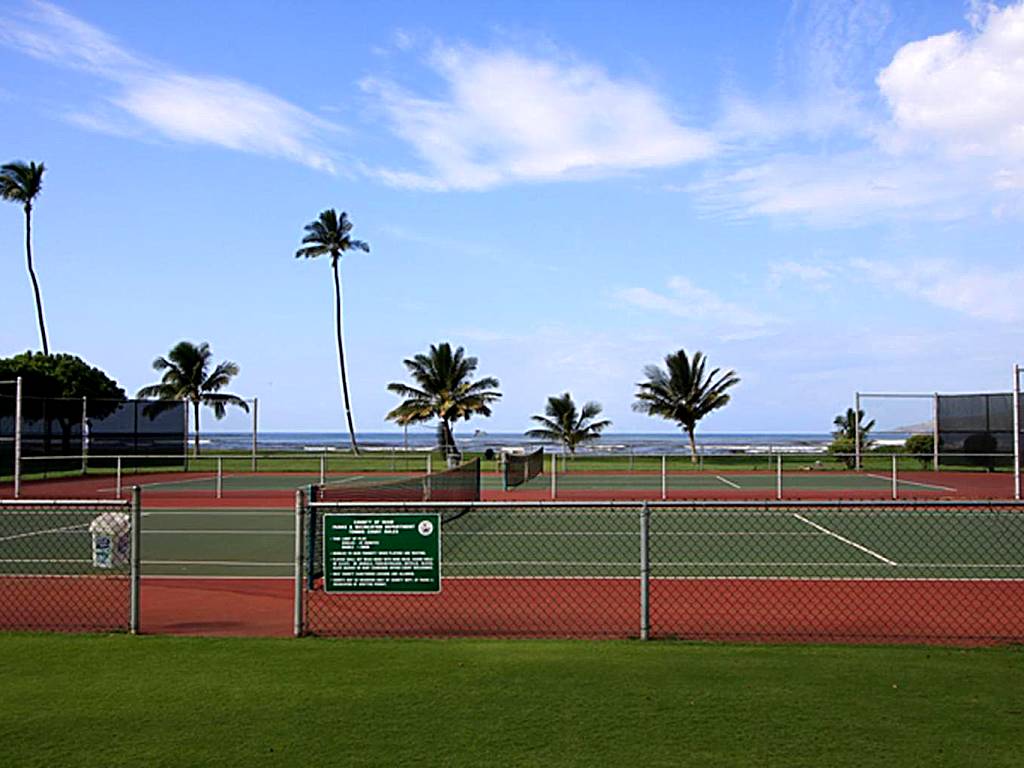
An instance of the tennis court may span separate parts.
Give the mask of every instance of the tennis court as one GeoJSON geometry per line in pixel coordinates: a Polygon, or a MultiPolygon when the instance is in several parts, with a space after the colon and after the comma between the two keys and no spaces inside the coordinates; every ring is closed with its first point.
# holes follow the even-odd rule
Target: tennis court
{"type": "MultiPolygon", "coordinates": [[[[1014,504],[724,503],[650,504],[648,509],[648,563],[651,636],[837,641],[990,642],[1024,640],[1024,508],[1014,504]]],[[[333,505],[321,505],[304,515],[303,618],[309,633],[344,635],[637,636],[642,560],[641,507],[627,504],[506,504],[486,502],[447,506],[458,511],[442,528],[442,593],[438,595],[325,595],[316,577],[318,550],[308,545],[310,524],[333,505]]],[[[141,528],[142,631],[256,634],[289,634],[294,609],[296,525],[294,508],[144,508],[141,528]]],[[[4,513],[0,523],[0,604],[19,606],[6,620],[22,627],[46,619],[83,627],[124,625],[127,567],[105,570],[92,566],[88,510],[55,508],[42,515],[4,513]]],[[[348,505],[345,511],[386,514],[387,505],[348,505]]]]}
{"type": "MultiPolygon", "coordinates": [[[[780,497],[787,499],[889,499],[894,494],[903,499],[1011,499],[1014,495],[1012,474],[959,471],[900,471],[894,484],[892,474],[881,471],[787,471],[780,475],[772,471],[615,471],[589,470],[558,473],[553,486],[556,500],[638,500],[731,499],[772,499],[780,497]]],[[[130,485],[140,485],[149,499],[165,499],[172,503],[205,505],[213,499],[235,504],[291,505],[295,491],[325,481],[328,485],[366,490],[398,483],[419,483],[426,475],[421,472],[333,472],[322,475],[315,472],[180,472],[127,473],[120,480],[109,474],[30,481],[22,485],[23,498],[114,498],[126,496],[130,485]]],[[[508,489],[502,472],[484,470],[481,474],[482,498],[490,500],[552,500],[552,483],[549,471],[508,489]]]]}

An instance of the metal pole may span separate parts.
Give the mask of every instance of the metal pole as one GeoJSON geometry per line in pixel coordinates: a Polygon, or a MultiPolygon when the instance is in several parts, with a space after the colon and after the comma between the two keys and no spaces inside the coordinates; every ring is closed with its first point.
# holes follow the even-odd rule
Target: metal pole
{"type": "Polygon", "coordinates": [[[427,475],[431,474],[432,468],[432,451],[428,451],[426,458],[426,473],[427,475]]]}
{"type": "Polygon", "coordinates": [[[557,496],[557,454],[552,453],[551,470],[551,499],[555,500],[557,496]]]}
{"type": "Polygon", "coordinates": [[[939,420],[939,394],[934,392],[933,397],[933,472],[939,472],[939,449],[940,443],[939,420]]]}
{"type": "Polygon", "coordinates": [[[1013,436],[1014,454],[1014,500],[1021,500],[1021,467],[1020,426],[1020,368],[1019,364],[1014,364],[1013,369],[1014,380],[1012,393],[1013,423],[1014,434],[1013,436]]]}
{"type": "Polygon", "coordinates": [[[184,398],[180,401],[183,403],[184,429],[183,436],[184,434],[183,454],[185,458],[185,471],[187,472],[189,468],[189,413],[188,400],[184,398]]]}
{"type": "Polygon", "coordinates": [[[19,375],[16,379],[15,417],[14,468],[14,499],[20,498],[21,474],[22,436],[22,379],[19,375]]]}
{"type": "Polygon", "coordinates": [[[138,635],[140,624],[141,552],[141,533],[142,525],[141,502],[141,490],[139,486],[133,486],[131,494],[130,524],[130,632],[138,635]]]}
{"type": "Polygon", "coordinates": [[[122,492],[122,457],[117,455],[116,462],[116,484],[115,489],[117,498],[121,498],[122,492]]]}
{"type": "Polygon", "coordinates": [[[81,471],[83,475],[87,472],[88,436],[87,409],[87,397],[83,395],[82,400],[81,435],[81,442],[82,462],[81,471]]]}
{"type": "Polygon", "coordinates": [[[323,485],[325,484],[326,474],[326,454],[322,453],[320,457],[320,484],[323,485]]]}
{"type": "Polygon", "coordinates": [[[783,456],[780,451],[777,455],[776,489],[776,496],[777,500],[781,500],[783,497],[783,469],[782,464],[783,460],[783,456]]]}
{"type": "Polygon", "coordinates": [[[217,456],[217,461],[216,493],[216,498],[221,499],[223,495],[223,460],[221,456],[217,456]]]}
{"type": "Polygon", "coordinates": [[[649,598],[650,580],[649,537],[649,531],[650,511],[648,505],[645,501],[641,506],[640,523],[640,640],[649,640],[650,632],[650,602],[649,598]]]}
{"type": "Polygon", "coordinates": [[[257,472],[258,427],[258,398],[253,397],[252,429],[252,472],[257,472]]]}
{"type": "Polygon", "coordinates": [[[853,415],[854,421],[855,443],[855,470],[859,471],[861,468],[861,446],[860,423],[860,394],[858,391],[855,395],[855,406],[853,415]]]}
{"type": "MultiPolygon", "coordinates": [[[[297,489],[295,500],[295,515],[294,528],[295,532],[294,549],[294,596],[293,633],[297,638],[303,634],[303,601],[302,578],[303,569],[302,565],[303,555],[303,522],[305,507],[305,495],[302,489],[297,489]]],[[[310,556],[314,556],[311,551],[310,556]]]]}
{"type": "Polygon", "coordinates": [[[667,500],[667,457],[662,454],[661,461],[661,500],[667,500]]]}
{"type": "Polygon", "coordinates": [[[897,466],[897,458],[896,454],[892,454],[891,458],[892,468],[891,472],[892,482],[892,499],[895,500],[898,498],[898,489],[897,466]]]}

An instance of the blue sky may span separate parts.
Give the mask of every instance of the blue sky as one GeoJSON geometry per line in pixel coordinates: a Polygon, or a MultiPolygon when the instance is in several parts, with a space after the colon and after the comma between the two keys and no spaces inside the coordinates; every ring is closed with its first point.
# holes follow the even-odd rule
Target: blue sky
{"type": "MultiPolygon", "coordinates": [[[[372,250],[343,260],[346,332],[357,429],[379,431],[395,401],[384,385],[405,376],[401,359],[445,339],[480,357],[480,372],[499,377],[505,397],[481,429],[517,431],[558,391],[601,401],[618,431],[672,430],[628,408],[642,368],[676,349],[701,350],[742,377],[731,404],[702,425],[709,431],[824,431],[856,391],[1004,391],[1021,350],[1024,159],[1024,6],[958,2],[564,3],[44,3],[13,0],[0,9],[1,158],[46,161],[45,189],[35,208],[35,248],[52,346],[100,365],[130,391],[155,379],[149,362],[182,338],[210,342],[215,354],[241,364],[235,391],[260,398],[263,429],[342,430],[333,340],[329,265],[293,259],[305,224],[327,206],[346,211],[372,250]]],[[[19,208],[0,207],[0,355],[38,347],[19,208]]]]}

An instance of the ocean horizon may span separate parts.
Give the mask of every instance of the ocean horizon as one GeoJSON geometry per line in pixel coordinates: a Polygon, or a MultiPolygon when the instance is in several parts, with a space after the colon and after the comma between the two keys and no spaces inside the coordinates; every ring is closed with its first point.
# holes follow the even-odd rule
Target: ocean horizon
{"type": "MultiPolygon", "coordinates": [[[[697,433],[698,448],[707,454],[760,453],[782,450],[788,452],[824,452],[834,437],[829,433],[701,433],[697,433]]],[[[684,433],[606,433],[598,440],[580,448],[578,452],[597,454],[657,454],[689,451],[689,439],[684,433]]],[[[347,449],[350,440],[344,432],[267,432],[258,432],[257,444],[260,451],[298,451],[321,452],[347,449]]],[[[374,432],[356,433],[360,448],[367,451],[423,451],[432,449],[437,443],[434,432],[418,431],[407,435],[401,432],[374,432]]],[[[557,446],[527,437],[521,433],[476,431],[455,434],[457,444],[462,450],[481,451],[488,449],[543,447],[558,452],[557,446]]],[[[200,443],[216,450],[240,450],[252,448],[252,432],[210,432],[201,434],[200,443]]],[[[909,436],[910,432],[872,432],[872,439],[879,444],[899,445],[909,436]]]]}

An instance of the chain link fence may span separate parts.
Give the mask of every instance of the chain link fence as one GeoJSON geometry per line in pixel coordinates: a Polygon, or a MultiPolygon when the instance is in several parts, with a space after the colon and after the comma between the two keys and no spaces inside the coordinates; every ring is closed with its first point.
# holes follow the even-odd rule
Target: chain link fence
{"type": "Polygon", "coordinates": [[[141,512],[138,491],[130,501],[22,501],[0,500],[0,629],[36,631],[136,631],[138,627],[138,559],[141,512]]]}
{"type": "Polygon", "coordinates": [[[509,503],[487,502],[468,504],[313,504],[306,507],[301,561],[298,570],[296,631],[318,635],[365,636],[635,637],[765,641],[986,643],[1024,641],[1024,505],[1012,503],[870,502],[509,503]],[[430,510],[441,514],[441,591],[437,594],[336,594],[323,591],[322,518],[328,512],[384,519],[392,513],[430,510]]]}

